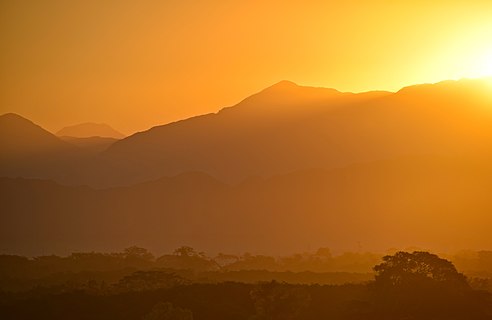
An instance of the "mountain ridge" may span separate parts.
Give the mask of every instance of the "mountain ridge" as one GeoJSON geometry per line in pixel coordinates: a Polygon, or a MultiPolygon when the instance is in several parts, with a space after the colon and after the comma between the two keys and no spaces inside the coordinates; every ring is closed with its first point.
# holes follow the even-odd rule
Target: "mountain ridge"
{"type": "MultiPolygon", "coordinates": [[[[323,161],[330,166],[338,166],[353,162],[390,157],[407,153],[447,152],[461,152],[458,148],[464,148],[465,142],[453,149],[453,142],[446,140],[445,135],[435,131],[431,124],[440,117],[448,121],[446,130],[459,141],[463,140],[461,132],[457,132],[454,123],[463,117],[450,118],[451,113],[439,109],[446,108],[454,112],[460,106],[447,105],[448,101],[439,91],[450,83],[461,88],[463,82],[453,81],[429,85],[432,94],[427,97],[429,101],[415,101],[411,96],[415,90],[420,94],[422,87],[411,86],[396,93],[374,92],[356,94],[340,92],[332,89],[306,88],[290,82],[280,82],[245,99],[234,106],[222,109],[218,113],[199,116],[166,125],[155,127],[117,142],[105,151],[105,155],[111,157],[132,157],[132,161],[143,166],[156,168],[162,163],[168,163],[161,169],[171,175],[188,170],[205,171],[224,181],[232,182],[240,180],[250,175],[262,175],[275,169],[276,163],[262,169],[261,161],[247,169],[245,164],[236,170],[248,172],[239,176],[225,168],[245,161],[230,153],[241,153],[238,148],[245,151],[251,160],[258,158],[257,152],[285,162],[290,152],[305,150],[307,159],[312,159],[307,167],[323,166],[323,161]],[[420,146],[412,135],[413,130],[418,135],[428,135],[428,142],[420,146]],[[385,134],[399,134],[407,143],[398,145],[397,138],[392,139],[385,134]],[[309,92],[306,96],[295,94],[284,94],[285,89],[309,92]],[[364,156],[357,140],[365,140],[367,151],[364,156]],[[320,148],[324,143],[332,152],[324,152],[320,148]],[[407,121],[406,125],[398,126],[395,121],[407,121]],[[189,163],[187,168],[180,169],[180,163],[189,163]],[[195,159],[205,159],[202,163],[195,163],[195,159]],[[306,149],[306,142],[314,146],[306,149]],[[353,145],[350,150],[347,137],[353,145]],[[431,89],[437,90],[436,94],[431,89]]],[[[299,169],[302,159],[296,159],[279,167],[278,173],[299,169]]],[[[453,96],[460,95],[461,100],[471,100],[462,92],[454,90],[452,100],[459,101],[453,96]]],[[[465,114],[465,120],[480,122],[480,119],[470,119],[471,114],[465,114]]]]}
{"type": "Polygon", "coordinates": [[[27,155],[33,153],[51,152],[60,149],[71,149],[70,145],[64,142],[50,132],[44,129],[30,120],[14,113],[8,113],[6,114],[0,115],[0,149],[3,149],[2,157],[7,157],[11,156],[16,157],[27,155]]]}
{"type": "Polygon", "coordinates": [[[355,163],[394,158],[399,156],[433,154],[439,155],[482,154],[486,157],[490,156],[489,142],[492,137],[492,110],[488,104],[492,97],[485,82],[477,80],[463,80],[407,87],[395,93],[385,92],[345,93],[332,89],[299,86],[291,82],[280,82],[246,98],[234,106],[225,108],[216,113],[206,114],[151,128],[117,141],[91,147],[80,160],[75,155],[59,166],[57,173],[47,165],[39,166],[33,161],[27,164],[30,173],[26,174],[13,161],[12,170],[4,168],[0,175],[36,177],[51,179],[74,185],[86,184],[100,188],[144,182],[189,171],[204,172],[226,183],[237,183],[252,176],[264,177],[311,168],[328,168],[342,167],[355,163]]]}

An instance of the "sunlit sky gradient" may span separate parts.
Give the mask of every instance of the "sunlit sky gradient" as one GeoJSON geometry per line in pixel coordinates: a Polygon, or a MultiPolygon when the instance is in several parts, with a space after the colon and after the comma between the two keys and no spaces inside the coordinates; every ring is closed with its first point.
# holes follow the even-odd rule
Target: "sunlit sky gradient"
{"type": "Polygon", "coordinates": [[[211,112],[236,103],[246,96],[285,78],[304,85],[332,87],[344,91],[363,91],[375,89],[396,90],[406,85],[467,77],[478,77],[492,74],[492,1],[266,1],[170,0],[160,1],[58,0],[2,0],[0,6],[0,112],[17,112],[53,131],[67,125],[87,121],[104,122],[127,134],[153,126],[198,114],[211,112]]]}

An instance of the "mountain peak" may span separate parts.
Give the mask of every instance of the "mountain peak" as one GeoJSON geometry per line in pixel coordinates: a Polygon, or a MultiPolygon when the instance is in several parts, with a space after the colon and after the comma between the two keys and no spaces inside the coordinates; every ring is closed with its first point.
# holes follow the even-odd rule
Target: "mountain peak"
{"type": "Polygon", "coordinates": [[[0,121],[5,122],[16,122],[20,123],[22,122],[27,123],[31,123],[33,122],[23,117],[18,114],[14,113],[6,113],[1,115],[0,116],[0,121]]]}
{"type": "Polygon", "coordinates": [[[299,87],[299,85],[291,81],[287,80],[282,80],[269,87],[270,88],[288,88],[299,87]]]}
{"type": "Polygon", "coordinates": [[[87,122],[65,127],[60,130],[55,134],[58,136],[65,136],[79,138],[86,138],[98,136],[99,137],[104,137],[120,139],[125,136],[107,124],[103,123],[97,123],[87,122]]]}
{"type": "Polygon", "coordinates": [[[0,116],[0,135],[6,138],[11,134],[15,135],[20,132],[46,131],[30,120],[19,115],[15,113],[7,113],[0,116]]]}
{"type": "MultiPolygon", "coordinates": [[[[260,92],[260,94],[265,93],[280,95],[283,97],[287,97],[288,95],[302,95],[305,99],[309,96],[313,97],[315,96],[320,97],[324,97],[329,96],[335,94],[342,94],[338,90],[330,88],[310,86],[299,85],[291,81],[287,80],[282,80],[266,88],[260,92]]],[[[290,96],[287,98],[293,98],[290,96]]]]}
{"type": "Polygon", "coordinates": [[[3,157],[9,157],[29,154],[36,152],[57,149],[66,149],[71,147],[71,146],[62,141],[52,134],[33,122],[15,113],[8,113],[0,116],[0,150],[3,157]]]}

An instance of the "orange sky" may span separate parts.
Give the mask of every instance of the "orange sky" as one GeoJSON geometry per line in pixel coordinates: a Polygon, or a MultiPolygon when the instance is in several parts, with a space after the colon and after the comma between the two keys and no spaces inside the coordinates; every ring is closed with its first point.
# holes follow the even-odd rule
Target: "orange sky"
{"type": "Polygon", "coordinates": [[[95,0],[24,0],[5,0],[0,2],[0,113],[16,112],[54,131],[66,125],[89,121],[107,123],[127,134],[156,125],[202,113],[211,112],[236,103],[246,96],[280,80],[286,79],[305,85],[332,87],[345,91],[362,91],[374,89],[396,90],[405,85],[455,78],[492,75],[492,1],[284,1],[269,1],[167,0],[163,1],[95,0]]]}

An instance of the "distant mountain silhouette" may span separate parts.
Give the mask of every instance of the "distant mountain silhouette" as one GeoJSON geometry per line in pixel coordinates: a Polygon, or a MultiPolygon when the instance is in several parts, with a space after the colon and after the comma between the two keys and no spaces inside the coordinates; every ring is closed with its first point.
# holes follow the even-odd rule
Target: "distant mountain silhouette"
{"type": "Polygon", "coordinates": [[[114,144],[103,154],[107,157],[119,161],[130,161],[140,174],[133,181],[143,178],[150,179],[192,170],[206,172],[223,181],[236,182],[251,176],[266,176],[309,168],[331,168],[345,166],[351,163],[371,161],[409,155],[435,154],[450,155],[466,153],[489,153],[492,136],[492,96],[481,81],[464,80],[406,88],[394,94],[386,92],[373,92],[358,94],[342,93],[332,89],[302,87],[290,82],[283,81],[244,100],[234,107],[226,108],[215,114],[205,115],[161,126],[133,135],[114,144]]]}
{"type": "Polygon", "coordinates": [[[490,248],[492,244],[489,227],[492,223],[490,192],[492,185],[492,170],[489,162],[483,159],[471,159],[431,156],[420,156],[364,163],[331,170],[314,169],[263,179],[250,179],[238,185],[230,186],[202,173],[188,173],[131,186],[100,190],[84,187],[67,187],[48,181],[0,178],[0,251],[36,255],[48,252],[62,254],[82,250],[111,251],[136,243],[157,252],[168,251],[185,244],[210,252],[242,252],[289,253],[328,245],[333,251],[357,250],[357,242],[361,243],[365,250],[383,250],[389,247],[407,247],[411,245],[438,250],[447,250],[463,248],[490,248]]]}
{"type": "Polygon", "coordinates": [[[74,145],[87,151],[94,154],[98,154],[107,149],[111,145],[119,140],[114,138],[96,136],[84,138],[79,138],[67,136],[61,136],[60,139],[74,145]]]}
{"type": "Polygon", "coordinates": [[[208,114],[152,128],[125,138],[110,145],[101,152],[83,153],[83,159],[76,157],[58,168],[41,167],[26,174],[21,167],[2,170],[1,175],[53,179],[64,184],[77,185],[85,184],[97,187],[107,187],[133,184],[191,171],[204,172],[226,183],[237,183],[252,176],[267,177],[312,168],[332,169],[353,164],[409,156],[431,155],[492,158],[490,143],[492,139],[492,96],[489,82],[480,80],[461,80],[409,87],[396,92],[343,93],[333,89],[303,87],[287,81],[283,81],[245,99],[233,107],[225,108],[215,114],[208,114]]]}
{"type": "Polygon", "coordinates": [[[0,176],[13,176],[49,178],[57,179],[66,174],[65,170],[66,168],[65,163],[69,162],[78,157],[78,151],[76,147],[65,142],[54,135],[28,120],[16,114],[5,114],[0,117],[0,176]]]}
{"type": "Polygon", "coordinates": [[[57,136],[63,136],[79,138],[100,137],[119,139],[124,138],[124,135],[106,124],[90,123],[82,123],[76,125],[68,126],[63,128],[56,133],[57,136]]]}
{"type": "Polygon", "coordinates": [[[73,149],[70,145],[64,142],[54,135],[39,126],[17,114],[11,113],[0,115],[0,144],[1,156],[3,159],[8,158],[13,158],[28,157],[37,154],[51,152],[65,152],[73,149]]]}
{"type": "MultiPolygon", "coordinates": [[[[9,113],[0,116],[0,176],[9,177],[18,177],[51,179],[64,184],[81,184],[102,185],[105,180],[117,181],[117,177],[112,176],[112,169],[117,173],[124,169],[116,163],[110,163],[98,155],[100,151],[106,149],[99,144],[99,150],[93,150],[98,148],[95,140],[101,143],[100,138],[86,140],[77,142],[72,139],[71,143],[63,140],[30,121],[16,114],[9,113]]],[[[107,147],[110,141],[105,141],[107,147]]]]}

